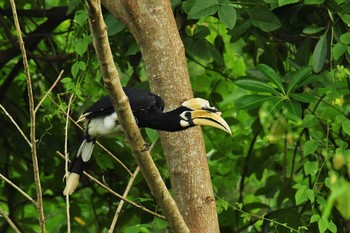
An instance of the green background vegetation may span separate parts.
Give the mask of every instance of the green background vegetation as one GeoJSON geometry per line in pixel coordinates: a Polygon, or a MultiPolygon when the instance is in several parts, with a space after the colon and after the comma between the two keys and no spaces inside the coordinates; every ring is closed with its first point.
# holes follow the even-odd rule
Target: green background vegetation
{"type": "MultiPolygon", "coordinates": [[[[180,1],[173,0],[172,4],[179,30],[185,46],[191,80],[195,96],[208,99],[222,111],[233,132],[232,138],[217,129],[203,128],[212,180],[217,202],[221,232],[350,232],[350,152],[348,148],[350,141],[349,97],[350,91],[349,63],[350,59],[350,0],[267,0],[263,1],[195,0],[180,1]]],[[[76,120],[91,103],[106,94],[93,48],[83,1],[27,1],[17,0],[16,4],[28,54],[36,104],[40,101],[56,79],[61,70],[65,70],[63,77],[37,112],[38,153],[47,231],[51,233],[66,231],[65,200],[63,192],[64,161],[55,153],[64,149],[66,111],[69,98],[74,95],[71,117],[76,120]]],[[[29,116],[25,77],[9,2],[0,2],[0,102],[28,136],[29,134],[29,116]]],[[[71,198],[72,232],[107,232],[120,200],[84,177],[77,191],[71,198]]],[[[6,115],[0,110],[0,173],[11,180],[33,198],[36,194],[30,148],[6,115]]],[[[115,60],[121,74],[123,84],[148,89],[147,73],[136,43],[127,29],[106,11],[105,19],[115,60]]],[[[39,228],[35,206],[5,182],[0,181],[0,205],[23,232],[37,232],[39,228]]],[[[129,178],[127,171],[97,147],[88,171],[118,193],[123,193],[129,178]]],[[[165,232],[166,222],[130,205],[123,207],[116,232],[165,232]]],[[[138,175],[127,198],[151,210],[160,212],[142,176],[138,175]]],[[[101,143],[133,171],[137,166],[124,140],[122,136],[111,139],[100,139],[101,143]]],[[[145,130],[146,141],[156,142],[151,154],[168,186],[170,184],[161,146],[155,131],[145,130]]],[[[84,133],[71,122],[69,129],[68,147],[71,155],[75,155],[84,133]]],[[[4,219],[0,217],[0,232],[12,232],[4,219]]]]}

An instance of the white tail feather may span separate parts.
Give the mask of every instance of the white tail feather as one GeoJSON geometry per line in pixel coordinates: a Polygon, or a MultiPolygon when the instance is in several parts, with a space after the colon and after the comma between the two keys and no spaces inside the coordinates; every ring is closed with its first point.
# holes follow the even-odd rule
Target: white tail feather
{"type": "Polygon", "coordinates": [[[66,186],[63,192],[64,195],[70,195],[74,192],[77,187],[79,183],[79,181],[80,175],[76,173],[69,173],[67,176],[66,182],[66,186]]]}
{"type": "Polygon", "coordinates": [[[88,142],[85,140],[84,140],[80,147],[78,151],[77,156],[81,156],[83,161],[86,162],[90,160],[94,147],[95,143],[92,141],[93,142],[88,142]]]}

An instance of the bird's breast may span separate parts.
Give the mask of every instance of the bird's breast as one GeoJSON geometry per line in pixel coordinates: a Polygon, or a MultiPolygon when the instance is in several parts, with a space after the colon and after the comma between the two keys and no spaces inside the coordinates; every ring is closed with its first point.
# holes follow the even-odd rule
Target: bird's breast
{"type": "Polygon", "coordinates": [[[102,116],[91,119],[88,125],[88,134],[93,137],[106,136],[112,136],[120,132],[121,131],[121,127],[119,124],[117,115],[115,112],[110,115],[106,116],[102,116]]]}

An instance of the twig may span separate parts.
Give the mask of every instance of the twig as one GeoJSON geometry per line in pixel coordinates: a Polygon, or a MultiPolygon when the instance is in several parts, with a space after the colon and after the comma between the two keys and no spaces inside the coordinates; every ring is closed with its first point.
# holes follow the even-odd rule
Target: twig
{"type": "MultiPolygon", "coordinates": [[[[131,175],[132,175],[132,173],[125,164],[114,155],[106,148],[100,143],[97,141],[96,140],[96,144],[115,160],[131,175]]],[[[48,96],[49,98],[56,107],[69,118],[74,124],[75,125],[81,130],[85,132],[85,130],[70,116],[66,113],[64,109],[61,108],[54,99],[50,96],[48,96]]]]}
{"type": "Polygon", "coordinates": [[[20,133],[23,137],[30,147],[31,147],[31,143],[20,127],[18,125],[14,119],[12,117],[2,105],[0,103],[0,108],[3,110],[6,115],[11,121],[15,126],[20,133]]]}
{"type": "Polygon", "coordinates": [[[20,231],[14,223],[9,217],[7,213],[0,207],[0,213],[6,220],[12,228],[16,233],[20,233],[20,231]]]}
{"type": "Polygon", "coordinates": [[[0,173],[0,178],[2,179],[17,190],[18,191],[25,197],[35,205],[37,205],[36,201],[33,199],[26,193],[15,184],[8,179],[0,173]]]}
{"type": "Polygon", "coordinates": [[[153,195],[166,217],[172,231],[177,232],[190,232],[174,200],[170,194],[157,168],[148,151],[144,150],[145,142],[135,121],[131,109],[128,99],[123,90],[120,81],[119,74],[115,66],[108,38],[106,25],[104,21],[101,9],[101,5],[99,0],[92,0],[87,2],[86,6],[88,10],[89,22],[90,27],[94,43],[95,50],[98,58],[105,86],[110,96],[115,110],[118,116],[118,120],[133,151],[133,153],[143,175],[153,195]]]}
{"type": "Polygon", "coordinates": [[[37,112],[43,102],[51,92],[53,89],[57,84],[61,78],[63,74],[64,70],[62,70],[59,75],[58,77],[47,92],[46,92],[44,96],[37,105],[34,111],[35,111],[35,113],[37,112]]]}
{"type": "MultiPolygon", "coordinates": [[[[74,94],[72,94],[69,100],[67,108],[67,114],[65,126],[65,136],[64,145],[65,163],[65,174],[68,174],[68,157],[69,159],[68,150],[68,135],[69,117],[71,104],[74,97],[74,94]]],[[[67,226],[67,233],[70,233],[71,231],[70,218],[70,208],[69,199],[69,195],[66,195],[66,208],[67,226]]]]}
{"type": "Polygon", "coordinates": [[[34,175],[34,179],[36,187],[37,195],[37,208],[39,219],[40,229],[42,233],[45,233],[45,220],[43,208],[42,191],[40,180],[39,168],[38,164],[36,142],[37,144],[36,137],[36,117],[34,109],[34,99],[33,95],[32,82],[29,70],[29,67],[24,44],[18,19],[16,10],[16,6],[14,0],[10,0],[15,25],[23,61],[26,78],[28,97],[29,102],[30,122],[31,123],[30,130],[31,147],[33,167],[34,175]]]}
{"type": "MultiPolygon", "coordinates": [[[[123,200],[119,202],[117,209],[111,224],[110,228],[108,232],[111,233],[113,233],[118,219],[121,212],[121,210],[124,204],[124,202],[123,200]]],[[[132,175],[124,192],[123,195],[124,198],[127,198],[129,192],[138,173],[139,173],[140,169],[141,168],[137,167],[132,175]]],[[[149,151],[153,151],[152,150],[154,146],[157,141],[156,139],[156,141],[152,143],[151,148],[150,146],[149,151]]]]}
{"type": "MultiPolygon", "coordinates": [[[[114,191],[94,177],[88,173],[84,171],[83,174],[89,178],[92,181],[101,187],[105,189],[112,194],[118,198],[124,201],[129,204],[130,204],[142,210],[159,218],[164,219],[165,219],[165,217],[140,205],[136,204],[136,203],[125,198],[121,195],[114,191]]],[[[57,151],[56,150],[56,154],[60,156],[63,159],[65,159],[65,157],[61,152],[57,151]]]]}
{"type": "MultiPolygon", "coordinates": [[[[113,219],[109,230],[108,233],[113,233],[116,226],[116,224],[121,212],[121,210],[125,202],[122,199],[119,203],[113,219]]],[[[123,194],[123,197],[126,199],[136,177],[140,170],[140,169],[138,166],[136,169],[130,178],[130,179],[126,188],[123,194]]]]}

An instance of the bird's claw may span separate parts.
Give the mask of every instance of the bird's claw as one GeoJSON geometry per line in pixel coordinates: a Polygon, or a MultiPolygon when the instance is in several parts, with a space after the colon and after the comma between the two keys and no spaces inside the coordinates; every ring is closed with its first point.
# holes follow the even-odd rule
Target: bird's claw
{"type": "Polygon", "coordinates": [[[149,150],[150,149],[150,145],[147,143],[146,143],[143,145],[144,147],[141,152],[145,152],[149,150]]]}

